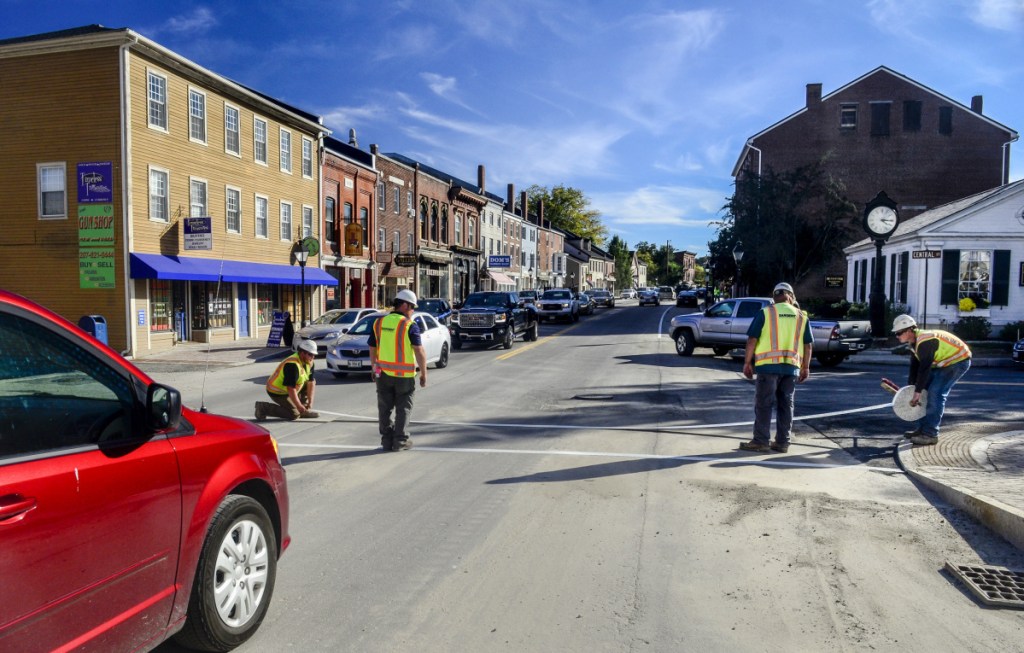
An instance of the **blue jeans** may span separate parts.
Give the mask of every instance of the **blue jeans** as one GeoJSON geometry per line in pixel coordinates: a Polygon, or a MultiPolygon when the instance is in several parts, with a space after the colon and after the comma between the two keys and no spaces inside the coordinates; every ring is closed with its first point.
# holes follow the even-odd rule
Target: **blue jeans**
{"type": "Polygon", "coordinates": [[[776,442],[780,444],[789,444],[793,420],[794,400],[797,376],[788,374],[757,373],[755,388],[755,421],[753,431],[753,441],[767,445],[771,440],[770,423],[774,407],[776,414],[776,442]]]}
{"type": "Polygon", "coordinates": [[[930,378],[926,388],[927,392],[926,415],[917,422],[918,429],[924,434],[929,436],[938,437],[940,424],[944,411],[946,400],[953,386],[969,369],[971,361],[968,359],[947,367],[932,369],[930,378]]]}

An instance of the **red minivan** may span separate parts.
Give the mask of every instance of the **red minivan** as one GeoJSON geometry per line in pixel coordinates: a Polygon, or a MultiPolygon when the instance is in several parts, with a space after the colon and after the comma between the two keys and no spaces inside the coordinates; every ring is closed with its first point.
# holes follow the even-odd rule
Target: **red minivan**
{"type": "Polygon", "coordinates": [[[69,322],[23,297],[0,290],[0,651],[11,653],[53,651],[146,651],[173,635],[185,647],[227,652],[250,637],[262,622],[273,594],[278,559],[289,543],[287,479],[274,440],[265,429],[245,421],[184,409],[178,391],[155,382],[122,357],[69,322]]]}

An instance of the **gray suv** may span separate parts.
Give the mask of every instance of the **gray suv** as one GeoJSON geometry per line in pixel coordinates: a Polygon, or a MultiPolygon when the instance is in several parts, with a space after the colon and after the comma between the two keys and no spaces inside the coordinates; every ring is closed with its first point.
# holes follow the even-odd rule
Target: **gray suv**
{"type": "Polygon", "coordinates": [[[536,303],[539,321],[564,319],[568,321],[579,321],[579,305],[572,290],[565,288],[557,288],[544,291],[536,303]]]}

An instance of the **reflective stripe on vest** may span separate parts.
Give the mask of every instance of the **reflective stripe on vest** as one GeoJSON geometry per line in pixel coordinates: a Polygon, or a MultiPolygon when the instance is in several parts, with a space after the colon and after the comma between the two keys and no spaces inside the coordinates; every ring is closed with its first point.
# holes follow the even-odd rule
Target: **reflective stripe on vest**
{"type": "Polygon", "coordinates": [[[758,339],[754,354],[754,365],[785,364],[800,367],[801,362],[802,338],[806,322],[805,314],[786,303],[769,305],[764,308],[765,316],[765,324],[758,339]]]}
{"type": "Polygon", "coordinates": [[[311,375],[312,362],[308,367],[304,365],[298,353],[296,353],[283,360],[278,366],[275,371],[268,379],[266,386],[268,391],[274,394],[283,395],[288,395],[288,390],[284,383],[284,368],[286,364],[291,363],[297,364],[298,370],[298,379],[295,387],[300,388],[308,381],[311,375]]]}
{"type": "Polygon", "coordinates": [[[972,354],[967,344],[951,333],[939,330],[918,330],[913,354],[920,360],[917,350],[924,341],[938,340],[938,347],[933,359],[933,366],[937,368],[946,367],[970,358],[972,354]]]}
{"type": "Polygon", "coordinates": [[[408,330],[413,322],[399,313],[393,312],[377,320],[374,325],[375,338],[377,342],[377,362],[382,371],[392,376],[403,378],[415,376],[416,368],[415,358],[411,343],[408,337],[408,330]]]}

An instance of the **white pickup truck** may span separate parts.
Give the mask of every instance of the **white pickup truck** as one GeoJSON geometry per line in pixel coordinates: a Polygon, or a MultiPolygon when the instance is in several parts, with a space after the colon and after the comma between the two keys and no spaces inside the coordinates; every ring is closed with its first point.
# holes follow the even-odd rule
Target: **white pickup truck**
{"type": "MultiPolygon", "coordinates": [[[[715,355],[724,355],[735,349],[745,347],[748,329],[755,315],[765,306],[773,302],[771,298],[733,298],[716,303],[704,311],[676,316],[671,320],[670,333],[675,342],[676,350],[680,356],[691,356],[695,347],[711,347],[715,355]]],[[[810,320],[814,342],[812,351],[815,359],[825,367],[837,366],[848,357],[872,346],[870,321],[850,321],[810,320]]]]}

